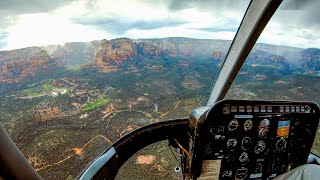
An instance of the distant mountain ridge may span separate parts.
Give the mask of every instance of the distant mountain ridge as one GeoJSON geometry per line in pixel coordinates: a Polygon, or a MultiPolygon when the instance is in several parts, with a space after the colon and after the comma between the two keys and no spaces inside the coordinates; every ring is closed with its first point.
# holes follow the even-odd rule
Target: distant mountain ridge
{"type": "MultiPolygon", "coordinates": [[[[175,37],[171,38],[153,39],[138,39],[120,38],[109,40],[104,39],[100,41],[82,42],[72,42],[61,45],[52,45],[40,47],[31,47],[9,51],[0,51],[0,83],[19,82],[25,78],[36,75],[40,71],[45,71],[48,67],[75,66],[91,67],[103,72],[112,72],[117,71],[117,67],[124,61],[135,61],[148,58],[150,59],[191,58],[195,59],[200,58],[223,60],[232,41],[224,40],[198,39],[175,37]]],[[[308,49],[264,44],[256,44],[248,57],[249,63],[276,63],[285,64],[294,63],[304,68],[308,68],[312,70],[320,70],[320,49],[312,48],[308,49]]]]}

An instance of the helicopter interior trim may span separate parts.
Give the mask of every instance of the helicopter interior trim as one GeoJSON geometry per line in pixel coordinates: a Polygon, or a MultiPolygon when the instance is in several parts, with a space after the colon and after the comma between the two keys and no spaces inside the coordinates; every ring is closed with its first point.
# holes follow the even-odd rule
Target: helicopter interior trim
{"type": "MultiPolygon", "coordinates": [[[[131,132],[124,136],[113,144],[110,148],[89,167],[83,174],[79,179],[103,179],[107,177],[107,179],[114,179],[118,170],[129,158],[139,150],[153,143],[164,140],[169,139],[174,141],[178,141],[181,146],[187,147],[188,139],[188,118],[183,118],[181,119],[177,119],[157,122],[138,129],[131,132]]],[[[177,142],[173,142],[170,144],[176,144],[178,148],[177,142]]]]}
{"type": "Polygon", "coordinates": [[[41,179],[40,175],[32,168],[26,159],[21,152],[17,147],[8,134],[0,122],[0,145],[1,149],[0,154],[0,180],[1,178],[10,179],[24,179],[28,176],[28,179],[35,179],[33,180],[41,179]]]}

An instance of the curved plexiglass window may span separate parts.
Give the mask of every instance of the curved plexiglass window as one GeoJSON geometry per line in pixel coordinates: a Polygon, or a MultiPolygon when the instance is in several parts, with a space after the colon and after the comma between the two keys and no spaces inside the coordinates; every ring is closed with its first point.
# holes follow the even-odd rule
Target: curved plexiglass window
{"type": "MultiPolygon", "coordinates": [[[[115,141],[132,130],[161,120],[188,116],[192,109],[206,104],[213,82],[248,5],[249,1],[230,0],[226,1],[204,1],[156,0],[152,1],[140,0],[136,1],[122,0],[117,1],[105,0],[41,1],[33,0],[17,3],[7,0],[1,0],[0,8],[0,120],[14,141],[37,172],[46,179],[73,179],[92,161],[102,153],[115,141]]],[[[167,147],[157,149],[150,155],[148,148],[128,161],[135,166],[125,165],[123,172],[133,172],[130,168],[138,169],[139,177],[144,177],[144,169],[149,169],[159,180],[165,176],[157,176],[157,173],[170,172],[174,174],[166,177],[177,177],[172,166],[176,165],[176,160],[167,147]]],[[[128,174],[122,173],[123,177],[128,177],[128,174]]]]}
{"type": "MultiPolygon", "coordinates": [[[[313,101],[320,104],[320,65],[320,34],[318,30],[320,24],[316,16],[320,3],[313,1],[284,1],[274,15],[259,38],[247,59],[230,90],[226,98],[243,99],[282,100],[313,101]]],[[[312,151],[319,155],[320,153],[320,127],[318,130],[313,146],[312,151]]]]}

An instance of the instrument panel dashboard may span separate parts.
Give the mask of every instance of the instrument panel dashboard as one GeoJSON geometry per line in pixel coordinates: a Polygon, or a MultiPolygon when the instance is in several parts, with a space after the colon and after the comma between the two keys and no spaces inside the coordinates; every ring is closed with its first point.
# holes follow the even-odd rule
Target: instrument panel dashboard
{"type": "Polygon", "coordinates": [[[196,172],[203,170],[205,162],[219,162],[219,169],[215,176],[221,179],[271,179],[296,167],[306,163],[309,154],[311,149],[318,125],[319,119],[319,108],[316,104],[309,102],[257,101],[233,100],[223,100],[207,111],[199,118],[190,118],[190,121],[196,120],[198,122],[191,122],[190,129],[191,133],[190,142],[190,153],[192,157],[189,161],[189,165],[190,171],[194,178],[199,176],[201,180],[202,174],[196,172]],[[192,124],[196,124],[195,128],[192,124]]]}

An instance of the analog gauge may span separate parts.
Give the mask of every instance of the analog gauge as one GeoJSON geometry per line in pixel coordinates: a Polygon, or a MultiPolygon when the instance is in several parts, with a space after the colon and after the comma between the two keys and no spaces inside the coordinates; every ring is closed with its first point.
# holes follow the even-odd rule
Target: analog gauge
{"type": "Polygon", "coordinates": [[[285,151],[287,146],[287,142],[286,138],[282,137],[276,142],[276,151],[280,152],[284,152],[285,151]]]}
{"type": "Polygon", "coordinates": [[[223,170],[222,177],[229,177],[229,179],[232,175],[232,171],[230,170],[225,170],[224,172],[223,170]]]}
{"type": "Polygon", "coordinates": [[[239,160],[242,165],[243,165],[248,163],[249,161],[249,156],[247,152],[244,152],[240,155],[239,160]]]}
{"type": "Polygon", "coordinates": [[[266,145],[264,141],[260,140],[261,141],[258,141],[254,148],[254,152],[257,154],[260,154],[265,150],[266,146],[266,145]]]}
{"type": "Polygon", "coordinates": [[[235,179],[245,179],[247,177],[248,169],[244,167],[242,167],[236,171],[235,179]]]}
{"type": "Polygon", "coordinates": [[[246,150],[250,148],[252,143],[252,141],[250,137],[247,137],[243,138],[242,142],[242,146],[243,150],[246,150]]]}
{"type": "Polygon", "coordinates": [[[238,121],[234,119],[235,120],[231,120],[228,125],[228,129],[229,131],[233,131],[237,129],[239,125],[238,121]]]}
{"type": "Polygon", "coordinates": [[[237,140],[235,139],[229,139],[227,142],[227,148],[230,150],[234,150],[237,144],[237,140]]]}
{"type": "Polygon", "coordinates": [[[258,134],[260,137],[264,137],[268,134],[269,130],[270,121],[267,119],[262,120],[259,124],[258,129],[258,134]]]}
{"type": "Polygon", "coordinates": [[[251,130],[253,126],[253,123],[251,119],[249,119],[245,121],[244,126],[244,130],[247,131],[251,130]]]}

